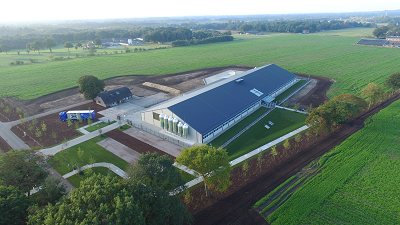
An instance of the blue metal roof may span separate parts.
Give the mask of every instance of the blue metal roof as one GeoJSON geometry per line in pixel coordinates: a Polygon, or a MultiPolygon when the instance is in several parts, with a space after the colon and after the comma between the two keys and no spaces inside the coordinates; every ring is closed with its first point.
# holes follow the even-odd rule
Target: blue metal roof
{"type": "Polygon", "coordinates": [[[190,126],[201,134],[205,134],[215,128],[257,101],[261,100],[283,85],[297,76],[273,64],[255,69],[249,73],[246,73],[241,76],[226,81],[221,85],[209,90],[172,105],[167,108],[186,122],[190,126]],[[262,93],[259,97],[254,93],[253,89],[262,93]],[[240,82],[234,82],[240,78],[244,80],[240,82]]]}

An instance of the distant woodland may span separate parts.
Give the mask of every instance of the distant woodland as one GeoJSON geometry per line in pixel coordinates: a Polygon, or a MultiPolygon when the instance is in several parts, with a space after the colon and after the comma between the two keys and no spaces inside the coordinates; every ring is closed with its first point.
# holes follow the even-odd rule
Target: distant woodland
{"type": "Polygon", "coordinates": [[[103,23],[103,28],[100,23],[85,23],[50,25],[8,26],[4,26],[0,27],[0,45],[6,45],[11,49],[20,49],[27,48],[29,43],[36,41],[40,42],[50,39],[56,44],[64,44],[65,42],[80,43],[85,43],[94,39],[129,38],[142,38],[147,42],[164,42],[197,40],[198,43],[202,39],[215,40],[210,38],[227,35],[232,31],[236,31],[245,32],[253,30],[260,32],[300,33],[304,31],[308,33],[319,32],[325,30],[334,30],[357,27],[377,27],[376,23],[388,23],[388,26],[381,31],[377,30],[378,37],[383,37],[383,31],[389,32],[391,35],[395,35],[398,30],[397,25],[400,21],[400,17],[395,17],[381,16],[368,19],[364,18],[355,17],[351,20],[310,18],[294,19],[280,19],[247,21],[241,20],[231,20],[216,22],[200,22],[193,20],[182,22],[176,21],[172,23],[167,23],[161,20],[126,23],[111,22],[103,23]]]}

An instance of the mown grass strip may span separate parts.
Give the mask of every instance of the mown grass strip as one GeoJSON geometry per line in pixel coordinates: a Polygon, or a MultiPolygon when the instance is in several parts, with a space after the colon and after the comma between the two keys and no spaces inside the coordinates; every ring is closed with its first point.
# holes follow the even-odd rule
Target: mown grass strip
{"type": "Polygon", "coordinates": [[[289,183],[298,176],[295,175],[291,177],[276,188],[264,197],[258,201],[254,204],[253,208],[258,208],[258,207],[266,202],[276,193],[283,187],[289,183]]]}

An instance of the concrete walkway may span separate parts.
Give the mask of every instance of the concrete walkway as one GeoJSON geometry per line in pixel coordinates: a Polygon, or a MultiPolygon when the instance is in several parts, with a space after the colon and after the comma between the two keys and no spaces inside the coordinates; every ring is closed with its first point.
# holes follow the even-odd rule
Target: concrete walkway
{"type": "MultiPolygon", "coordinates": [[[[68,141],[68,147],[74,146],[81,143],[91,139],[95,137],[100,135],[98,131],[97,129],[97,131],[89,133],[84,135],[68,141]]],[[[63,150],[62,146],[61,144],[54,147],[46,149],[42,149],[40,150],[43,154],[48,155],[54,155],[59,152],[63,150]]],[[[118,123],[114,123],[105,127],[101,128],[103,134],[119,127],[119,125],[118,123]]]]}
{"type": "MultiPolygon", "coordinates": [[[[0,122],[0,136],[14,149],[29,149],[30,147],[10,130],[15,125],[19,124],[19,120],[14,120],[16,121],[4,122],[0,122]]],[[[60,112],[64,110],[91,102],[89,99],[88,101],[86,101],[67,106],[66,107],[58,108],[39,114],[25,118],[24,117],[24,121],[28,121],[34,119],[34,118],[38,118],[49,115],[55,113],[60,112]]]]}
{"type": "Polygon", "coordinates": [[[84,170],[88,168],[97,167],[103,167],[108,168],[118,175],[122,177],[123,178],[127,178],[127,176],[125,172],[121,169],[114,165],[110,163],[100,162],[102,163],[95,163],[91,165],[87,165],[80,168],[80,170],[73,170],[73,171],[66,174],[61,177],[66,178],[67,178],[72,176],[78,173],[79,171],[84,170]]]}

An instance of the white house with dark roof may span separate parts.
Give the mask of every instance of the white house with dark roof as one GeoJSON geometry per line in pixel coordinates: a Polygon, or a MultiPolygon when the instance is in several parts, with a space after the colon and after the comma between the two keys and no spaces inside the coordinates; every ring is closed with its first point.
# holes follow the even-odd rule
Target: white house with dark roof
{"type": "Polygon", "coordinates": [[[274,98],[299,81],[296,75],[285,70],[274,64],[252,69],[248,71],[235,75],[226,78],[186,93],[163,103],[155,106],[141,113],[141,120],[146,123],[151,124],[160,129],[159,132],[167,132],[172,136],[183,137],[197,143],[208,143],[263,105],[273,104],[274,98]]]}
{"type": "Polygon", "coordinates": [[[128,99],[132,98],[132,94],[128,87],[123,87],[121,88],[120,88],[108,91],[105,91],[99,94],[95,99],[96,103],[105,107],[109,107],[117,105],[128,99]]]}

